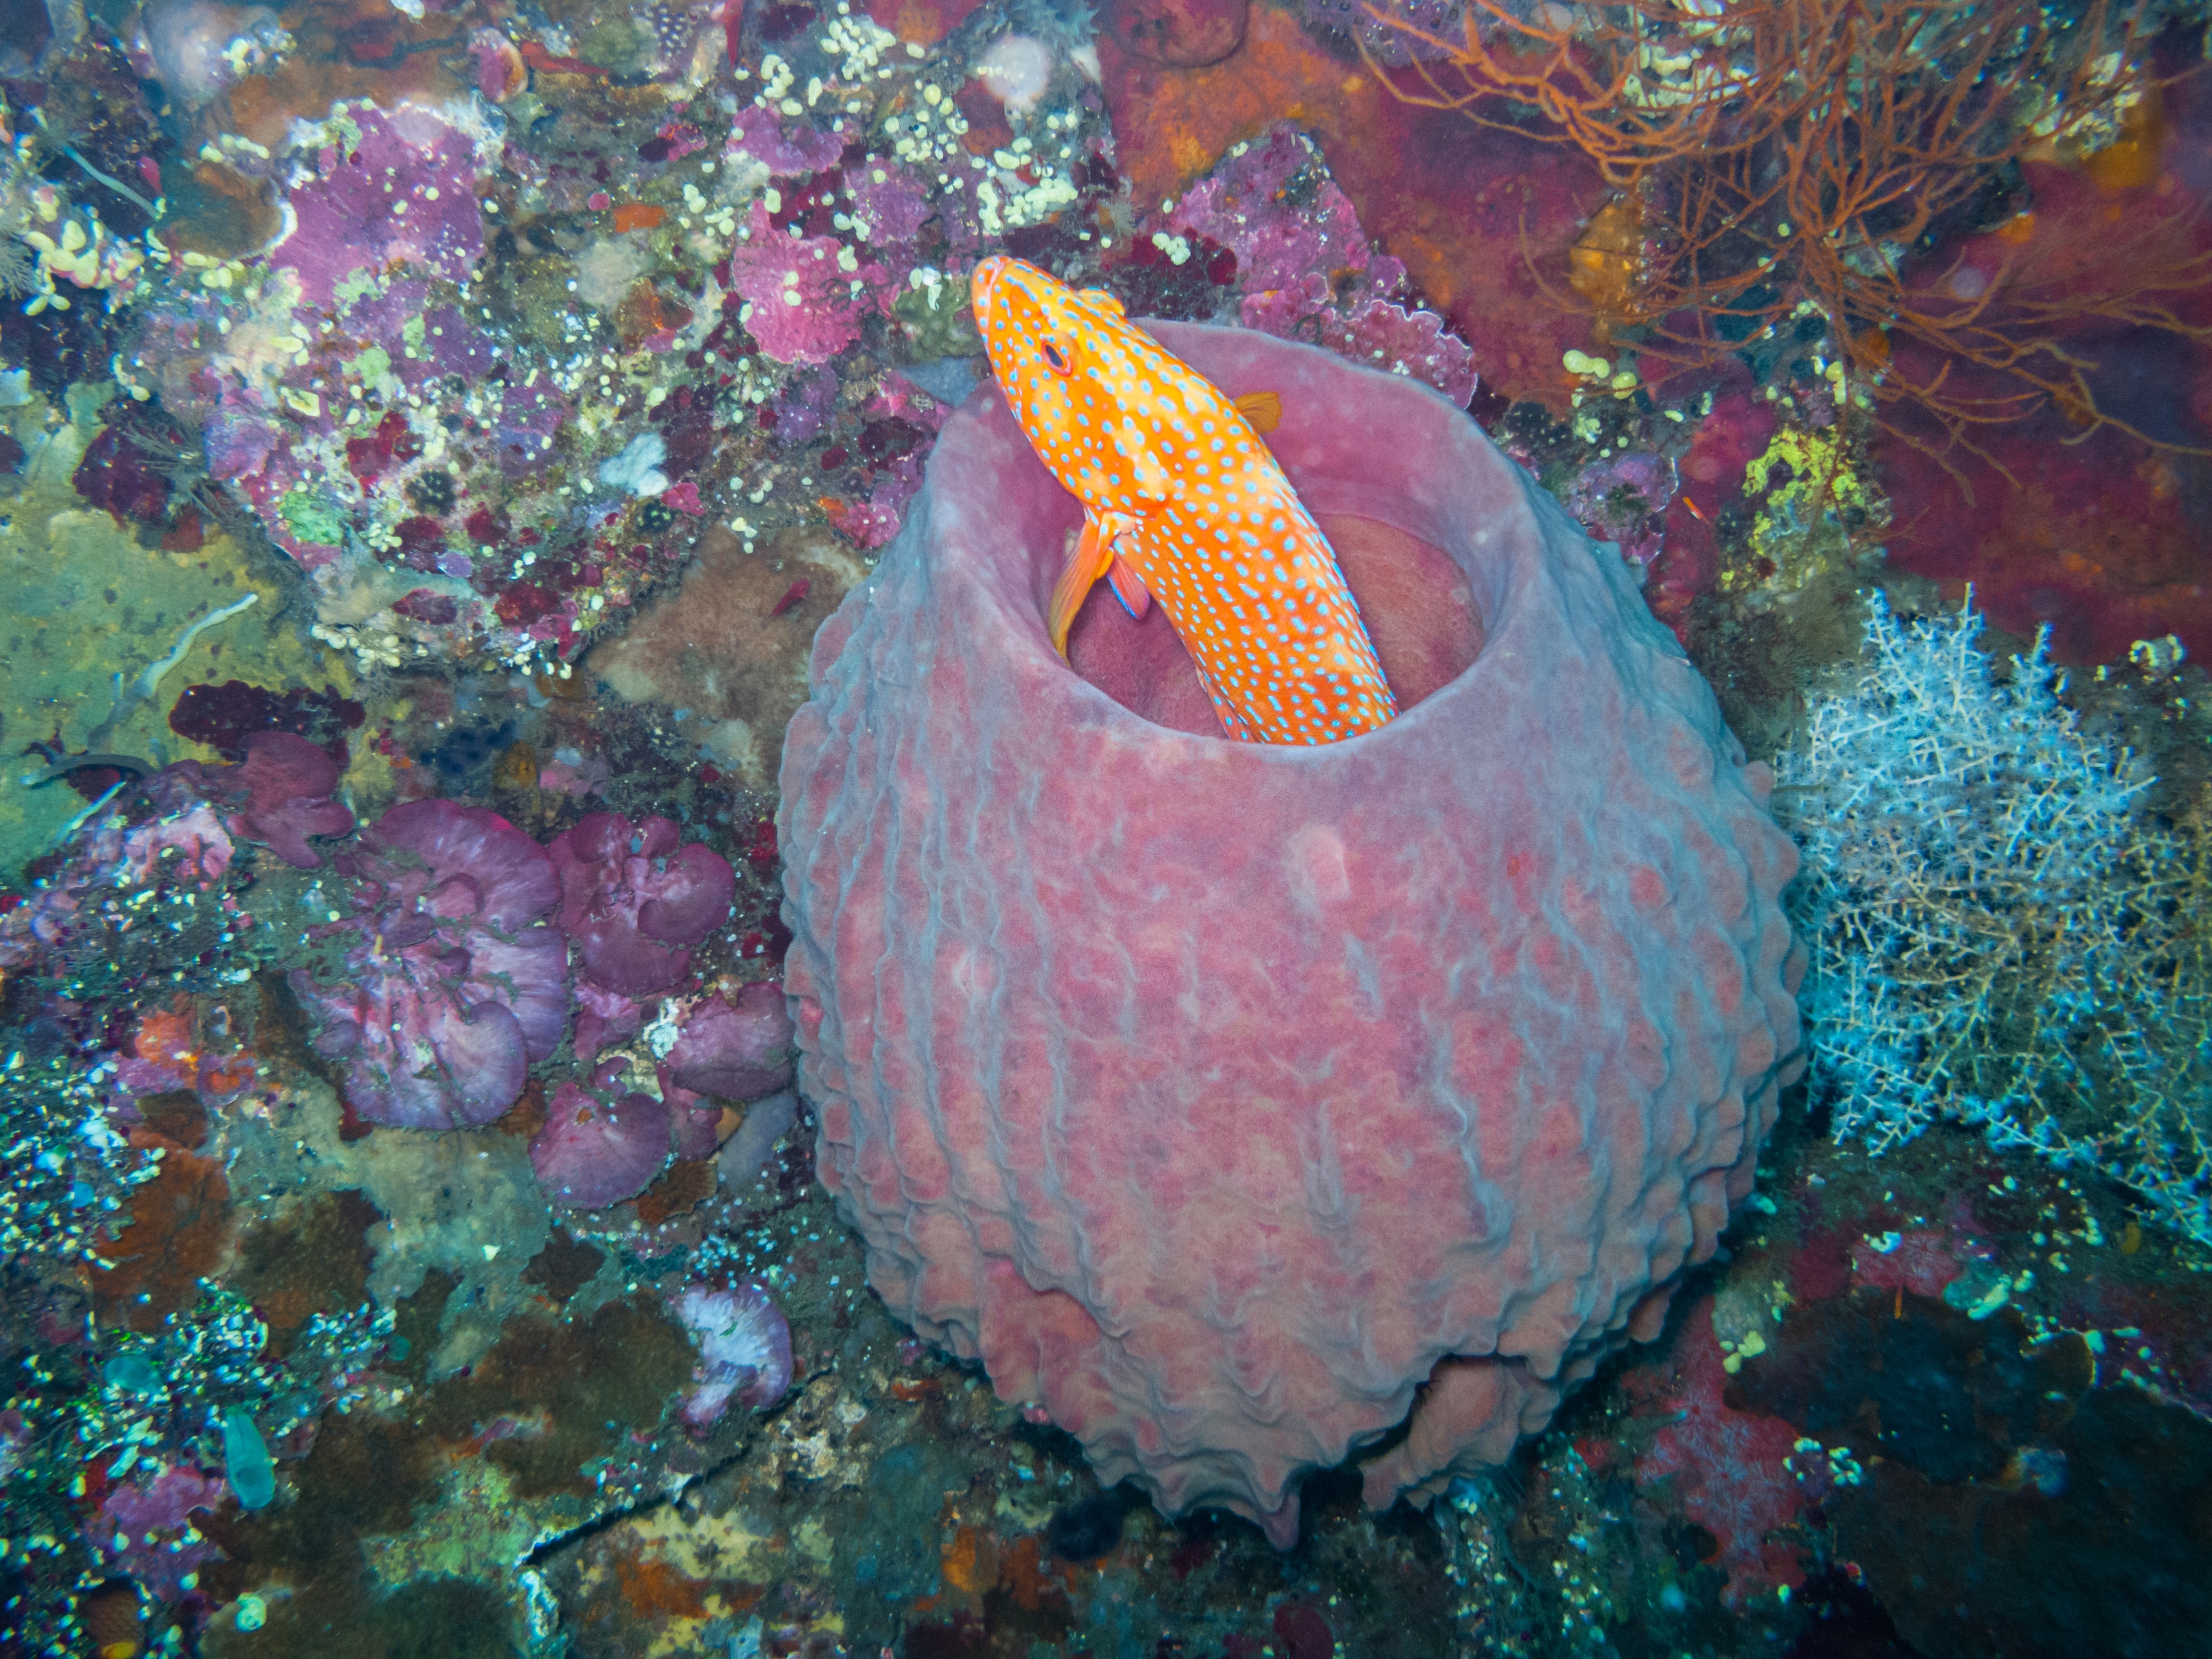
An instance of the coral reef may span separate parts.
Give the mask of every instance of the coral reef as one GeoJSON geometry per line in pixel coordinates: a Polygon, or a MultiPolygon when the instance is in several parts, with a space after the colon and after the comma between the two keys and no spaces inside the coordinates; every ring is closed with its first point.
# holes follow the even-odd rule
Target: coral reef
{"type": "Polygon", "coordinates": [[[515,1103],[531,1063],[550,1058],[565,1032],[569,996],[566,940],[546,920],[560,898],[555,864],[527,836],[489,810],[434,799],[396,806],[378,820],[340,863],[350,910],[316,930],[334,959],[327,969],[294,969],[291,986],[319,1020],[318,1050],[344,1063],[348,1103],[366,1121],[410,1127],[447,1128],[489,1121],[515,1103]]]}
{"type": "Polygon", "coordinates": [[[2085,330],[2153,332],[2183,348],[2212,340],[2212,324],[2193,317],[2189,296],[2212,277],[2212,258],[2181,214],[2154,204],[2125,231],[2126,249],[2058,250],[2033,239],[2035,191],[2019,170],[2130,139],[2165,80],[2154,45],[2164,13],[2144,0],[2098,0],[2062,23],[2027,0],[1966,8],[1936,0],[1868,10],[1843,0],[1720,0],[1688,15],[1665,0],[1632,0],[1599,17],[1522,12],[1498,0],[1474,0],[1456,40],[1384,11],[1376,18],[1413,48],[1414,79],[1389,82],[1404,97],[1521,136],[1528,107],[1541,112],[1540,136],[1587,155],[1620,193],[1615,204],[1633,235],[1601,231],[1592,252],[1633,243],[1617,281],[1577,283],[1613,330],[1635,339],[1650,379],[1721,360],[1751,337],[1771,338],[1808,302],[1829,325],[1822,356],[1895,437],[1934,456],[1990,459],[1980,430],[2055,404],[2080,424],[2149,434],[2100,391],[2085,330]],[[1954,245],[1961,233],[1980,234],[1979,258],[1954,245]]]}
{"type": "Polygon", "coordinates": [[[1161,326],[1161,340],[1232,393],[1264,386],[1283,398],[1273,447],[1334,541],[1405,712],[1373,739],[1297,752],[1184,735],[1218,729],[1170,629],[1093,606],[1063,665],[1045,640],[1039,603],[1073,517],[1002,408],[972,404],[947,427],[906,540],[817,639],[811,701],[787,738],[781,815],[803,1085],[821,1112],[822,1175],[868,1242],[871,1281],[902,1318],[987,1365],[995,1389],[1074,1433],[1106,1480],[1134,1477],[1170,1512],[1213,1504],[1253,1516],[1280,1546],[1297,1534],[1297,1480],[1413,1415],[1412,1436],[1367,1468],[1369,1503],[1498,1461],[1628,1333],[1654,1334],[1680,1268],[1710,1255],[1797,1060],[1789,934],[1774,900],[1795,863],[1701,684],[1638,602],[1619,559],[1595,554],[1453,409],[1427,391],[1256,333],[1161,326]],[[940,763],[953,753],[991,755],[987,771],[940,763]]]}
{"type": "Polygon", "coordinates": [[[1833,1102],[1835,1133],[1882,1152],[1950,1117],[1982,1129],[1994,1146],[2029,1147],[2061,1162],[2100,1169],[2137,1188],[2163,1221],[2212,1243],[2212,962],[2199,924],[2212,869],[2204,802],[2173,829],[2148,820],[2140,799],[2149,781],[2124,753],[2086,733],[2057,695],[2063,682],[2040,639],[2003,679],[1978,642],[1983,623],[1968,602],[1955,616],[1899,623],[1875,595],[1867,623],[1869,659],[1856,681],[1813,704],[1805,749],[1781,766],[1789,815],[1807,850],[1807,874],[1793,904],[1812,954],[1806,988],[1815,1087],[1833,1102]]]}
{"type": "MultiPolygon", "coordinates": [[[[1450,72],[1468,11],[1445,0],[27,0],[0,41],[0,1652],[1936,1656],[1996,1641],[2185,1653],[2203,1644],[2192,1528],[2212,1358],[2185,1109],[2148,1128],[2168,1188],[2106,1174],[2116,1115],[2205,1091],[2180,1065],[2199,1005],[2209,289],[2164,287],[2201,269],[2212,122],[2196,30],[2100,65],[2090,8],[2047,12],[2042,74],[1953,78],[1994,146],[1982,189],[1907,248],[1903,205],[1862,214],[1841,257],[1896,313],[1845,331],[1799,295],[1830,254],[1774,213],[1689,250],[1728,283],[1773,266],[1715,313],[1636,319],[1681,266],[1691,158],[1623,192],[1547,119],[1541,97],[1480,130],[1397,95],[1450,72]],[[1937,603],[1896,573],[1965,580],[1996,629],[2051,619],[2048,656],[2108,665],[2055,694],[2101,763],[2140,750],[2105,871],[2122,915],[2025,898],[1999,848],[1960,832],[2002,887],[1974,915],[2013,931],[1925,1127],[1875,1158],[1793,1106],[1764,1138],[1757,1187],[1651,1344],[1601,1368],[1509,1464],[1462,1478],[1620,1333],[1605,1323],[1674,1258],[1624,1249],[1625,1139],[1581,1135],[1643,1097],[1641,1028],[1540,1016],[1532,1033],[1409,993],[1464,890],[1486,891],[1472,858],[1340,960],[1327,842],[1238,861],[1218,823],[1124,846],[1040,885],[1036,915],[955,907],[990,950],[898,965],[945,920],[837,934],[838,963],[880,960],[846,1008],[912,1038],[883,1073],[886,1091],[972,1075],[973,1036],[1039,976],[977,976],[1103,914],[1194,896],[1126,954],[1060,952],[1041,988],[1104,1011],[1072,1045],[1012,1053],[1000,1077],[1072,1080],[989,1145],[1018,1172],[958,1158],[982,1108],[956,1090],[866,1142],[870,1160],[817,1170],[817,1101],[801,1097],[784,995],[780,847],[770,819],[811,642],[899,588],[910,538],[950,534],[950,494],[922,481],[979,382],[965,274],[1008,253],[1117,295],[1133,314],[1237,325],[1392,372],[1396,404],[1443,420],[1417,379],[1480,422],[1595,538],[1621,550],[1547,696],[1577,708],[1618,668],[1635,695],[1585,714],[1633,750],[1644,664],[1680,679],[1657,635],[1626,653],[1589,618],[1635,611],[1629,582],[1677,635],[1755,754],[1794,744],[1863,629],[1850,590],[1880,575],[1908,610],[1937,603]],[[1005,1377],[1081,1369],[999,1312],[1035,1310],[1010,1263],[1061,1268],[1079,1304],[1153,1372],[1115,1377],[1149,1411],[1212,1364],[1223,1395],[1308,1341],[1401,1358],[1364,1449],[1377,1501],[1407,1480],[1423,1516],[1370,1511],[1351,1472],[1298,1487],[1301,1548],[1290,1573],[1258,1528],[1199,1509],[1171,1522],[1049,1424],[1069,1390],[1003,1399],[866,1285],[835,1183],[896,1197],[897,1250],[951,1261],[961,1226],[1000,1203],[1030,1231],[984,1238],[977,1344],[1005,1377]],[[1499,1322],[1573,1346],[1524,1403],[1487,1360],[1406,1357],[1390,1302],[1479,1174],[1513,1183],[1480,1218],[1504,1240],[1583,1157],[1607,1182],[1589,1224],[1498,1267],[1499,1322]],[[1193,1023],[1279,1069],[1209,1120],[1203,1180],[1164,1179],[1140,1105],[1202,1067],[1173,1045],[1193,1023]],[[1984,458],[1884,433],[1917,386],[2008,411],[2021,388],[1925,328],[1999,325],[2061,384],[2037,413],[1967,435],[1984,458]],[[1218,1311],[1278,1222],[1214,1195],[1241,1184],[1345,1255],[1313,1285],[1343,1287],[1292,1340],[1296,1295],[1237,1303],[1251,1340],[1224,1358],[1218,1311]],[[1550,1091],[1484,1122],[1533,1126],[1516,1144],[1401,1163],[1449,1137],[1373,1103],[1473,1097],[1531,1054],[1550,1091]],[[1308,905],[1261,987],[1216,924],[1192,963],[1158,942],[1279,876],[1308,905]],[[2033,1073],[2049,1159],[1995,1149],[1946,1103],[2033,1073]],[[1091,1226],[1095,1273],[1060,1222],[1087,1194],[1130,1187],[1167,1219],[1139,1243],[1091,1226]],[[1209,1334],[1164,1359],[1133,1252],[1209,1334]],[[1309,1026],[1255,1038],[1249,1008],[1312,992],[1309,1026]],[[1294,1086],[1359,1104],[1271,1133],[1294,1086]],[[1422,1040],[1379,1057],[1368,1034],[1443,1006],[1422,1040]]],[[[1013,739],[855,732],[856,775],[909,758],[958,788],[1048,779],[1006,813],[924,833],[900,816],[930,798],[907,772],[873,825],[980,887],[1046,854],[1036,811],[1126,776],[1111,731],[1181,743],[1195,688],[1109,605],[1049,681],[1097,721],[1042,759],[1022,746],[1054,705],[994,649],[972,605],[929,662],[879,665],[872,705],[1015,706],[1013,739]]],[[[1414,691],[1495,675],[1516,623],[1486,648],[1443,555],[1406,592],[1372,586],[1411,551],[1399,528],[1333,514],[1394,669],[1414,691]]],[[[1829,0],[1640,8],[1663,51],[1636,73],[1662,100],[1722,82],[1720,169],[1774,53],[1731,32],[1836,13],[1829,0]]],[[[1565,977],[1632,870],[1530,901],[1550,906],[1506,953],[1468,970],[1565,977]]],[[[1364,894],[1436,843],[1364,789],[1347,821],[1322,787],[1296,805],[1344,832],[1346,888],[1364,894]]],[[[1349,438],[1365,405],[1285,380],[1286,442],[1349,438]]],[[[1215,797],[1146,775],[1101,811],[1180,821],[1215,797]]],[[[1632,9],[1505,9],[1577,32],[1577,69],[1632,9]]],[[[1462,835],[1516,836],[1534,745],[1462,835]]],[[[1677,1043],[1666,1055],[1692,1094],[1725,1096],[1731,1067],[1677,1043]]],[[[1929,38],[1951,52],[2018,8],[1957,9],[1929,38]]],[[[1459,463],[1419,469],[1382,519],[1465,483],[1459,463]]],[[[1806,116],[1864,109],[1869,85],[1809,86],[1806,116]]],[[[1972,825],[2018,779],[1976,783],[1945,821],[1972,825]]],[[[1888,993],[1935,1006],[1926,948],[1888,993]]],[[[1687,1108],[1644,1195],[1662,1209],[1687,1108]]],[[[1847,20],[1861,42],[1935,4],[1847,20]]],[[[1704,983],[1677,956],[1644,1001],[1704,983]]]]}

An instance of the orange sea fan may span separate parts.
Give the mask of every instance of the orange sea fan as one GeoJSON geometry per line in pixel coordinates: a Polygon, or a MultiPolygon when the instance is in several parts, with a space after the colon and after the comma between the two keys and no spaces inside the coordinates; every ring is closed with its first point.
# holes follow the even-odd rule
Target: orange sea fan
{"type": "Polygon", "coordinates": [[[1982,453],[1975,430],[2054,404],[2084,433],[2111,425],[2172,448],[2171,438],[2139,431],[2097,403],[2081,325],[2212,341],[2182,296],[2212,282],[2212,254],[2192,219],[2154,206],[2159,94],[2177,77],[2157,69],[2146,0],[2094,0],[2069,19],[2056,18],[2034,0],[1638,0],[1586,9],[1470,0],[1461,40],[1423,31],[1370,5],[1369,15],[1414,47],[1412,70],[1376,70],[1403,98],[1582,149],[1620,192],[1574,252],[1574,285],[1611,337],[1638,349],[1647,382],[1718,359],[1813,306],[1827,319],[1833,357],[1893,433],[1933,454],[1982,453]],[[2031,234],[2021,167],[2087,153],[2115,159],[2088,165],[2095,185],[2130,198],[2087,242],[2031,234]],[[1938,264],[1929,256],[1978,236],[1977,264],[1938,264]]]}

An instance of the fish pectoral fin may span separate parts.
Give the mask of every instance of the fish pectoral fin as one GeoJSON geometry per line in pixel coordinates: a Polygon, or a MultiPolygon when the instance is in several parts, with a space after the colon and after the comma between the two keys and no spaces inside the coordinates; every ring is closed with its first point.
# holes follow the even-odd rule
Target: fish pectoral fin
{"type": "Polygon", "coordinates": [[[1109,532],[1103,528],[1097,514],[1086,512],[1084,525],[1067,561],[1054,586],[1048,608],[1048,626],[1054,647],[1064,659],[1066,655],[1066,639],[1074,619],[1090,590],[1113,560],[1109,532]]]}
{"type": "Polygon", "coordinates": [[[1111,559],[1107,578],[1115,597],[1133,620],[1141,620],[1150,607],[1151,595],[1142,576],[1127,558],[1117,554],[1111,559]]]}
{"type": "Polygon", "coordinates": [[[1279,395],[1268,390],[1245,393],[1233,399],[1234,406],[1259,434],[1264,435],[1271,432],[1279,424],[1283,414],[1279,395]]]}

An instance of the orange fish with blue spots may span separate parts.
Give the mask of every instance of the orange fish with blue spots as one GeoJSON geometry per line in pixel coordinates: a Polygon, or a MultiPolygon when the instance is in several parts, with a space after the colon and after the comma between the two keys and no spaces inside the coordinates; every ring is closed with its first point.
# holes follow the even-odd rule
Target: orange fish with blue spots
{"type": "Polygon", "coordinates": [[[1067,633],[1089,590],[1103,575],[1132,617],[1141,617],[1156,597],[1186,647],[1228,734],[1245,741],[1311,744],[1340,741],[1382,726],[1397,713],[1393,693],[1332,548],[1260,436],[1279,411],[1273,393],[1232,400],[1128,320],[1117,300],[1098,289],[1074,290],[1029,263],[1002,256],[985,259],[972,276],[973,310],[999,385],[1040,459],[1085,506],[1085,526],[1052,593],[1047,620],[1054,647],[1066,655],[1067,633]]]}

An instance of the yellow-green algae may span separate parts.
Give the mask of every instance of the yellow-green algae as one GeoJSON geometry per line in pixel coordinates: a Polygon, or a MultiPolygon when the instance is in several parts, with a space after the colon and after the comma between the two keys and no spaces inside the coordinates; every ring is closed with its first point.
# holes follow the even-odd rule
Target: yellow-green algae
{"type": "Polygon", "coordinates": [[[129,755],[153,763],[220,757],[170,731],[167,714],[187,684],[240,678],[276,690],[292,684],[331,684],[350,695],[354,679],[346,659],[305,640],[289,613],[294,584],[274,558],[258,558],[213,526],[199,550],[172,552],[141,544],[136,529],[82,501],[71,481],[86,449],[101,431],[97,396],[72,393],[66,412],[38,398],[0,412],[0,422],[27,452],[19,492],[0,502],[0,582],[9,597],[0,626],[0,880],[17,879],[25,861],[48,849],[87,803],[63,781],[34,789],[26,784],[48,769],[30,744],[57,741],[64,750],[129,755]],[[252,594],[256,603],[204,629],[145,696],[139,694],[149,670],[171,655],[187,628],[252,594]]]}
{"type": "Polygon", "coordinates": [[[1722,591],[1759,599],[1795,595],[1828,576],[1851,572],[1862,560],[1866,532],[1877,527],[1886,515],[1886,505],[1859,469],[1850,441],[1838,429],[1814,430],[1785,426],[1776,432],[1766,450],[1745,467],[1745,497],[1756,504],[1747,562],[1730,562],[1719,574],[1722,591]]]}

